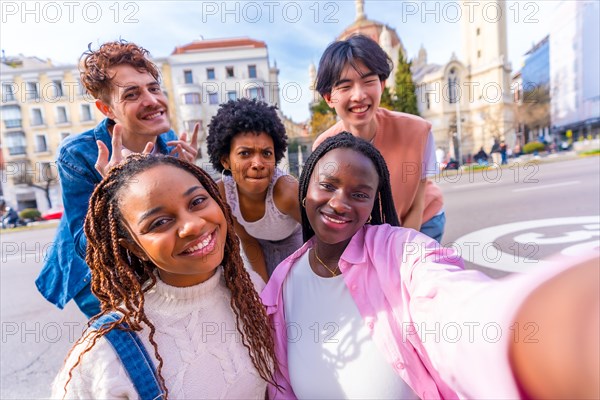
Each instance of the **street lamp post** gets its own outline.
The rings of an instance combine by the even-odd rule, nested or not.
[[[461,117],[459,99],[457,98],[455,102],[456,112],[456,126],[457,136],[458,146],[457,157],[457,161],[459,165],[462,165],[462,139],[461,134],[462,136],[461,127]]]

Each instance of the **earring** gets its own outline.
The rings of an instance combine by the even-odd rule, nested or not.
[[[369,217],[367,221],[365,222],[368,224],[370,224],[372,220],[372,215],[369,215]]]
[[[305,208],[306,208],[306,203],[305,205],[306,201],[306,197],[304,197],[302,201],[302,207]]]
[[[231,176],[231,170],[227,168],[223,168],[223,171],[221,173],[221,181],[224,181],[225,180],[225,176],[226,176],[225,172],[228,171],[230,174]]]

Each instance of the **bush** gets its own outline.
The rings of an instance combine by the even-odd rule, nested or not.
[[[19,214],[20,218],[24,220],[28,220],[35,221],[40,219],[41,217],[41,212],[34,208],[29,208],[22,210]]]
[[[543,143],[535,141],[536,142],[530,142],[524,145],[523,149],[523,153],[528,154],[545,150],[545,146]]]

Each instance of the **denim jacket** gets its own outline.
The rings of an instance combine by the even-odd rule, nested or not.
[[[56,237],[45,260],[45,264],[36,281],[36,285],[41,294],[50,302],[62,309],[66,304],[90,282],[91,273],[85,262],[85,254],[87,242],[83,229],[84,220],[87,212],[89,200],[96,185],[100,182],[102,178],[95,168],[98,152],[96,141],[100,140],[105,143],[112,155],[111,137],[107,128],[114,122],[106,118],[95,128],[78,135],[66,138],[58,151],[57,164],[62,190],[64,213],[58,227]],[[171,130],[157,137],[155,146],[156,152],[166,154],[171,150],[165,143],[177,139],[176,134]]]

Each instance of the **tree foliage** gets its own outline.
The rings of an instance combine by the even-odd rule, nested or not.
[[[383,90],[380,103],[380,107],[385,108],[389,110],[394,110],[394,99],[392,98],[392,94],[387,86],[385,86]]]
[[[329,107],[324,99],[322,99],[311,108],[311,122],[310,120],[311,135],[313,138],[317,136],[336,123],[336,115],[335,110]]]
[[[417,104],[416,89],[412,76],[411,69],[412,62],[407,62],[400,50],[397,65],[397,71],[395,77],[393,105],[394,110],[415,115],[419,115]]]

